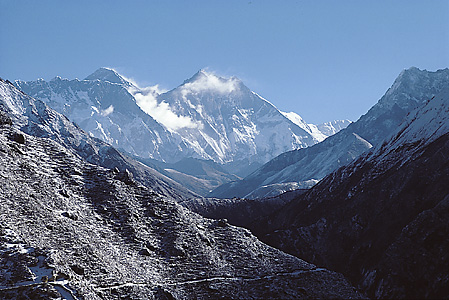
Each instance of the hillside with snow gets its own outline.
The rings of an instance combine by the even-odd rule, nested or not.
[[[225,220],[206,219],[178,205],[174,193],[183,198],[182,188],[170,195],[156,188],[159,181],[150,175],[136,177],[128,170],[107,164],[126,160],[115,149],[100,140],[89,137],[84,131],[42,102],[32,98],[17,89],[10,83],[0,78],[0,299],[216,299],[232,297],[236,299],[265,298],[350,298],[357,299],[361,297],[342,275],[316,266],[264,244],[245,229],[232,226]],[[127,159],[127,167],[138,166],[138,162]]]

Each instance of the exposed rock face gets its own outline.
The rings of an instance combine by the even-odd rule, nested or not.
[[[23,106],[10,106],[3,114],[12,115],[13,125],[5,124],[0,126],[0,263],[0,298],[42,299],[127,299],[283,298],[356,298],[360,297],[341,275],[322,269],[263,244],[246,230],[229,225],[226,221],[208,220],[178,205],[170,196],[159,193],[133,179],[129,172],[106,168],[88,162],[74,150],[66,146],[65,139],[40,137],[37,129],[49,124],[49,116],[58,116],[52,109],[35,110],[34,130],[26,132],[19,129],[30,122],[15,124],[30,117],[25,110],[12,111]],[[11,94],[18,92],[11,86],[0,80],[1,101],[11,103]],[[15,135],[24,135],[24,143],[9,139]],[[70,132],[76,136],[85,136],[79,129]],[[37,106],[42,104],[29,100]]]
[[[263,223],[253,224],[253,230],[265,241],[285,251],[310,260],[317,264],[343,273],[367,292],[369,296],[377,298],[439,298],[448,296],[449,277],[446,271],[449,267],[449,243],[447,239],[449,232],[449,187],[447,180],[449,173],[449,89],[445,89],[423,107],[409,114],[403,123],[390,138],[346,167],[341,168],[324,179],[309,192],[295,199]]]

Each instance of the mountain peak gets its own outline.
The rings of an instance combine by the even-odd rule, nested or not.
[[[205,92],[205,91],[222,94],[230,93],[236,91],[241,90],[244,86],[241,80],[234,76],[228,77],[223,77],[216,74],[205,69],[201,69],[190,78],[184,81],[180,88],[187,91],[194,92]]]
[[[129,86],[134,85],[126,79],[117,72],[114,69],[105,67],[102,67],[98,69],[93,73],[85,78],[85,80],[96,80],[107,81],[113,83],[122,84],[126,86]]]

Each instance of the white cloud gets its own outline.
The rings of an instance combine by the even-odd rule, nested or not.
[[[190,117],[183,116],[179,116],[171,110],[169,104],[164,101],[158,103],[157,97],[159,90],[158,85],[141,89],[134,89],[129,91],[135,98],[137,103],[141,109],[152,117],[158,122],[162,124],[169,129],[173,130],[177,130],[183,128],[202,128],[202,123],[193,121]]]
[[[103,116],[107,116],[111,114],[114,110],[114,109],[113,105],[110,105],[109,107],[104,110],[101,111],[101,115]]]

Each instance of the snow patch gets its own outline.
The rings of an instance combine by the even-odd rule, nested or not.
[[[107,116],[111,114],[112,112],[113,114],[114,109],[113,105],[110,105],[109,107],[104,110],[102,110],[101,115],[103,116]]]

